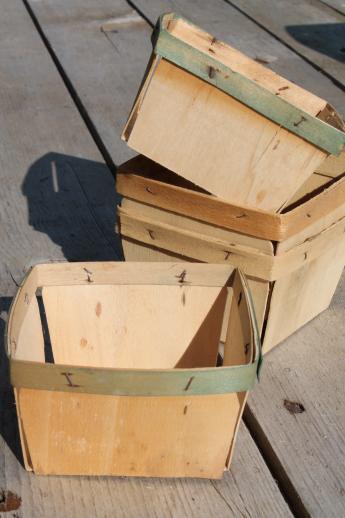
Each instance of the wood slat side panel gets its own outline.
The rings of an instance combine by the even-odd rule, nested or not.
[[[80,514],[88,515],[91,508],[94,518],[102,518],[113,515],[115,509],[118,518],[170,518],[172,512],[179,516],[189,516],[193,518],[207,518],[213,514],[220,516],[236,517],[239,510],[244,514],[249,511],[254,515],[258,507],[265,513],[281,517],[292,517],[290,511],[269,471],[245,426],[241,425],[231,471],[225,473],[222,481],[215,482],[217,491],[208,479],[165,479],[93,477],[63,477],[59,476],[39,477],[24,471],[11,451],[6,447],[3,454],[7,469],[0,472],[0,483],[2,487],[10,489],[21,498],[21,505],[16,513],[22,518],[33,516],[40,518],[60,518],[62,509],[66,518],[74,518]],[[7,414],[7,426],[15,420],[15,413]],[[245,500],[240,497],[246,495]]]
[[[220,332],[224,309],[225,298],[220,296],[222,288],[216,287],[180,286],[125,286],[85,286],[44,287],[42,292],[54,357],[55,363],[82,366],[114,368],[173,368],[181,363],[181,359],[191,348],[199,353],[189,358],[190,363],[186,362],[182,365],[186,368],[215,366]]]
[[[328,246],[320,256],[293,272],[277,280],[274,284],[270,305],[271,309],[269,315],[263,345],[263,349],[265,353],[320,313],[328,308],[342,273],[345,263],[345,237],[339,243]]]
[[[338,208],[342,211],[341,207],[345,204],[345,181],[343,177],[307,201],[281,215],[234,205],[212,196],[196,191],[192,184],[180,182],[177,176],[145,157],[139,155],[120,166],[117,178],[117,189],[123,196],[149,204],[202,221],[262,238],[280,242],[286,240],[305,229],[305,236],[313,233],[313,225],[322,219],[323,223],[320,227],[321,230],[338,219],[337,214],[332,215],[334,210]],[[327,160],[328,166],[322,169],[324,176],[314,175],[309,179],[316,178],[319,186],[332,180],[326,175],[335,176],[342,174],[344,167],[344,160],[342,155],[338,160]]]
[[[124,254],[126,261],[161,261],[165,262],[173,260],[176,261],[194,261],[194,259],[182,257],[169,251],[156,248],[146,244],[134,241],[123,236],[122,239],[122,243]],[[261,332],[265,315],[269,289],[269,282],[247,276],[247,281],[253,299],[259,332]],[[226,318],[224,319],[221,340],[224,342],[226,338],[227,326]],[[225,318],[228,313],[231,307],[228,305],[225,310]]]
[[[296,234],[302,234],[307,237],[315,233],[315,227],[321,231],[337,221],[345,212],[344,208],[345,204],[345,178],[341,178],[340,180],[333,184],[318,195],[297,207],[290,212],[282,215],[284,219],[285,225],[288,230],[286,234],[286,238],[280,246],[283,248],[289,241],[294,242]]]
[[[95,262],[39,264],[32,270],[38,274],[37,286],[42,287],[46,286],[85,285],[89,286],[93,284],[102,285],[106,284],[113,285],[153,285],[180,286],[184,282],[192,286],[222,287],[227,284],[234,270],[231,265],[209,265],[191,264],[182,265],[170,261],[170,265],[157,262],[154,266],[147,264],[140,265],[140,262],[130,263],[123,261],[114,262],[110,261],[102,262]]]
[[[120,194],[127,197],[184,215],[209,223],[233,230],[249,234],[261,238],[281,241],[284,235],[280,224],[281,220],[278,215],[272,215],[259,211],[255,211],[248,207],[234,206],[217,198],[207,195],[169,185],[159,181],[130,174],[117,174],[117,189]]]
[[[271,256],[258,250],[231,242],[212,238],[196,231],[191,231],[169,224],[157,222],[150,218],[145,217],[118,207],[121,234],[132,239],[156,246],[185,256],[189,256],[200,261],[214,263],[229,263],[236,267],[240,268],[247,274],[263,280],[272,281],[280,278],[296,270],[322,255],[327,248],[332,246],[344,239],[345,217],[321,232],[307,238],[301,243],[287,251],[275,256]]]
[[[300,186],[326,158],[327,153],[252,110],[244,104],[199,78],[163,59],[157,65],[149,85],[135,116],[135,121],[127,141],[129,147],[158,162],[212,193],[234,203],[247,205],[274,212],[279,211],[288,201]],[[156,106],[164,106],[164,119]]]
[[[137,398],[51,392],[22,389],[19,394],[19,402],[23,424],[35,473],[40,474],[117,475],[140,476],[220,478],[224,470],[230,440],[234,433],[239,409],[239,402],[236,394],[210,396]],[[61,446],[64,451],[61,455]]]
[[[121,234],[127,237],[149,244],[153,241],[155,246],[186,256],[190,256],[194,259],[205,262],[226,264],[227,262],[236,267],[240,267],[246,274],[258,277],[262,279],[271,280],[274,262],[274,257],[267,254],[258,252],[253,249],[246,249],[228,242],[215,239],[190,231],[183,230],[168,224],[157,223],[150,219],[141,217],[119,208],[120,226]]]
[[[263,88],[258,78],[262,74],[256,73],[253,78],[242,72],[241,64],[237,61],[234,69],[231,65],[234,58],[231,55],[233,49],[228,50],[223,42],[223,54],[227,56],[228,60],[218,58],[218,47],[216,39],[177,14],[171,13],[160,17],[155,31],[154,44],[154,53],[159,56],[200,78],[236,99],[275,123],[329,153],[337,155],[344,150],[345,137],[343,123],[333,107],[328,106],[325,101],[318,99],[318,106],[311,115],[295,103],[281,97],[279,88],[275,89],[274,80],[270,87]],[[305,96],[315,98],[312,93],[304,92]],[[200,37],[204,40],[202,50],[199,44]],[[194,39],[190,37],[195,32],[199,37]],[[305,106],[313,103],[306,101]],[[205,42],[211,48],[205,48]],[[287,83],[287,89],[291,88]]]

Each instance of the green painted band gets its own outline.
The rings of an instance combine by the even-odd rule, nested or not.
[[[239,366],[193,369],[150,370],[110,369],[72,366],[16,360],[11,359],[10,367],[11,384],[16,388],[24,388],[40,390],[123,396],[185,396],[215,394],[222,394],[248,391],[253,387],[256,379],[258,359],[252,363]]]
[[[154,47],[154,53],[209,83],[276,123],[309,142],[331,154],[337,155],[345,148],[345,133],[296,107],[290,103],[225,65],[172,35],[164,26],[166,16],[168,20],[181,19],[192,25],[189,21],[175,14],[166,14],[159,18],[153,37]]]

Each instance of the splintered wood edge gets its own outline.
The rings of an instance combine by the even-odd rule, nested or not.
[[[345,148],[345,133],[320,119],[303,111],[279,96],[271,92],[212,57],[174,36],[169,32],[168,25],[172,20],[182,19],[186,24],[194,25],[189,21],[174,13],[170,13],[161,16],[158,20],[153,37],[155,54],[182,68],[235,98],[272,121],[330,154],[338,155]]]
[[[72,365],[60,365],[15,359],[16,336],[14,329],[18,333],[32,298],[36,296],[37,289],[43,286],[69,285],[110,284],[109,276],[102,277],[105,267],[113,271],[113,284],[142,284],[152,280],[152,275],[144,281],[145,275],[157,268],[167,276],[159,281],[159,271],[157,284],[184,285],[198,285],[199,280],[202,286],[227,286],[232,282],[234,269],[220,265],[210,265],[183,263],[107,263],[66,263],[37,265],[28,272],[11,306],[6,333],[7,352],[10,360],[10,375],[12,385],[17,388],[110,395],[139,396],[175,396],[217,394],[236,392],[246,392],[252,388],[261,365],[261,346],[252,303],[246,282],[240,271],[235,272],[235,276],[239,279],[246,304],[249,322],[251,323],[251,349],[253,357],[247,364],[226,367],[191,369],[120,369],[83,367]],[[204,282],[208,272],[218,271],[218,281]],[[193,282],[190,274],[194,271],[198,273],[197,282]],[[132,272],[137,273],[133,280]],[[137,271],[142,267],[144,273]]]

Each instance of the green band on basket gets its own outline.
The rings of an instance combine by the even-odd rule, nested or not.
[[[165,27],[167,21],[181,19],[190,25],[194,25],[187,20],[175,14],[167,14],[160,17],[157,23],[153,39],[154,47],[154,53],[220,89],[259,113],[295,134],[331,154],[337,155],[345,148],[345,133],[315,117],[305,112],[246,77],[174,36]]]
[[[258,364],[258,357],[255,362],[241,366],[191,369],[151,370],[127,369],[110,369],[72,366],[16,360],[10,360],[10,366],[11,384],[16,388],[96,394],[124,396],[186,396],[214,394],[223,394],[237,392],[244,392],[252,388],[256,380]]]

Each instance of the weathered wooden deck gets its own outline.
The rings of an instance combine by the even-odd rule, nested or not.
[[[27,267],[35,262],[55,260],[110,260],[119,258],[119,242],[114,234],[115,214],[115,196],[111,171],[132,153],[120,139],[120,133],[141,80],[149,55],[151,26],[161,12],[177,11],[283,75],[328,99],[345,116],[345,11],[341,0],[211,0],[10,0],[0,0],[0,171],[1,179],[0,202],[0,268],[1,326],[3,330],[10,301]],[[71,477],[39,477],[24,471],[21,462],[14,402],[9,384],[7,360],[1,342],[0,415],[0,510],[4,508],[1,490],[13,491],[22,499],[18,510],[0,514],[15,517],[189,517],[230,516],[259,517],[294,516],[340,517],[345,515],[345,401],[344,397],[345,327],[344,320],[345,276],[329,309],[267,356],[261,382],[251,396],[240,432],[233,465],[222,481]],[[284,399],[300,402],[306,411],[292,416],[283,405]],[[132,12],[130,24],[119,24],[116,20]]]

